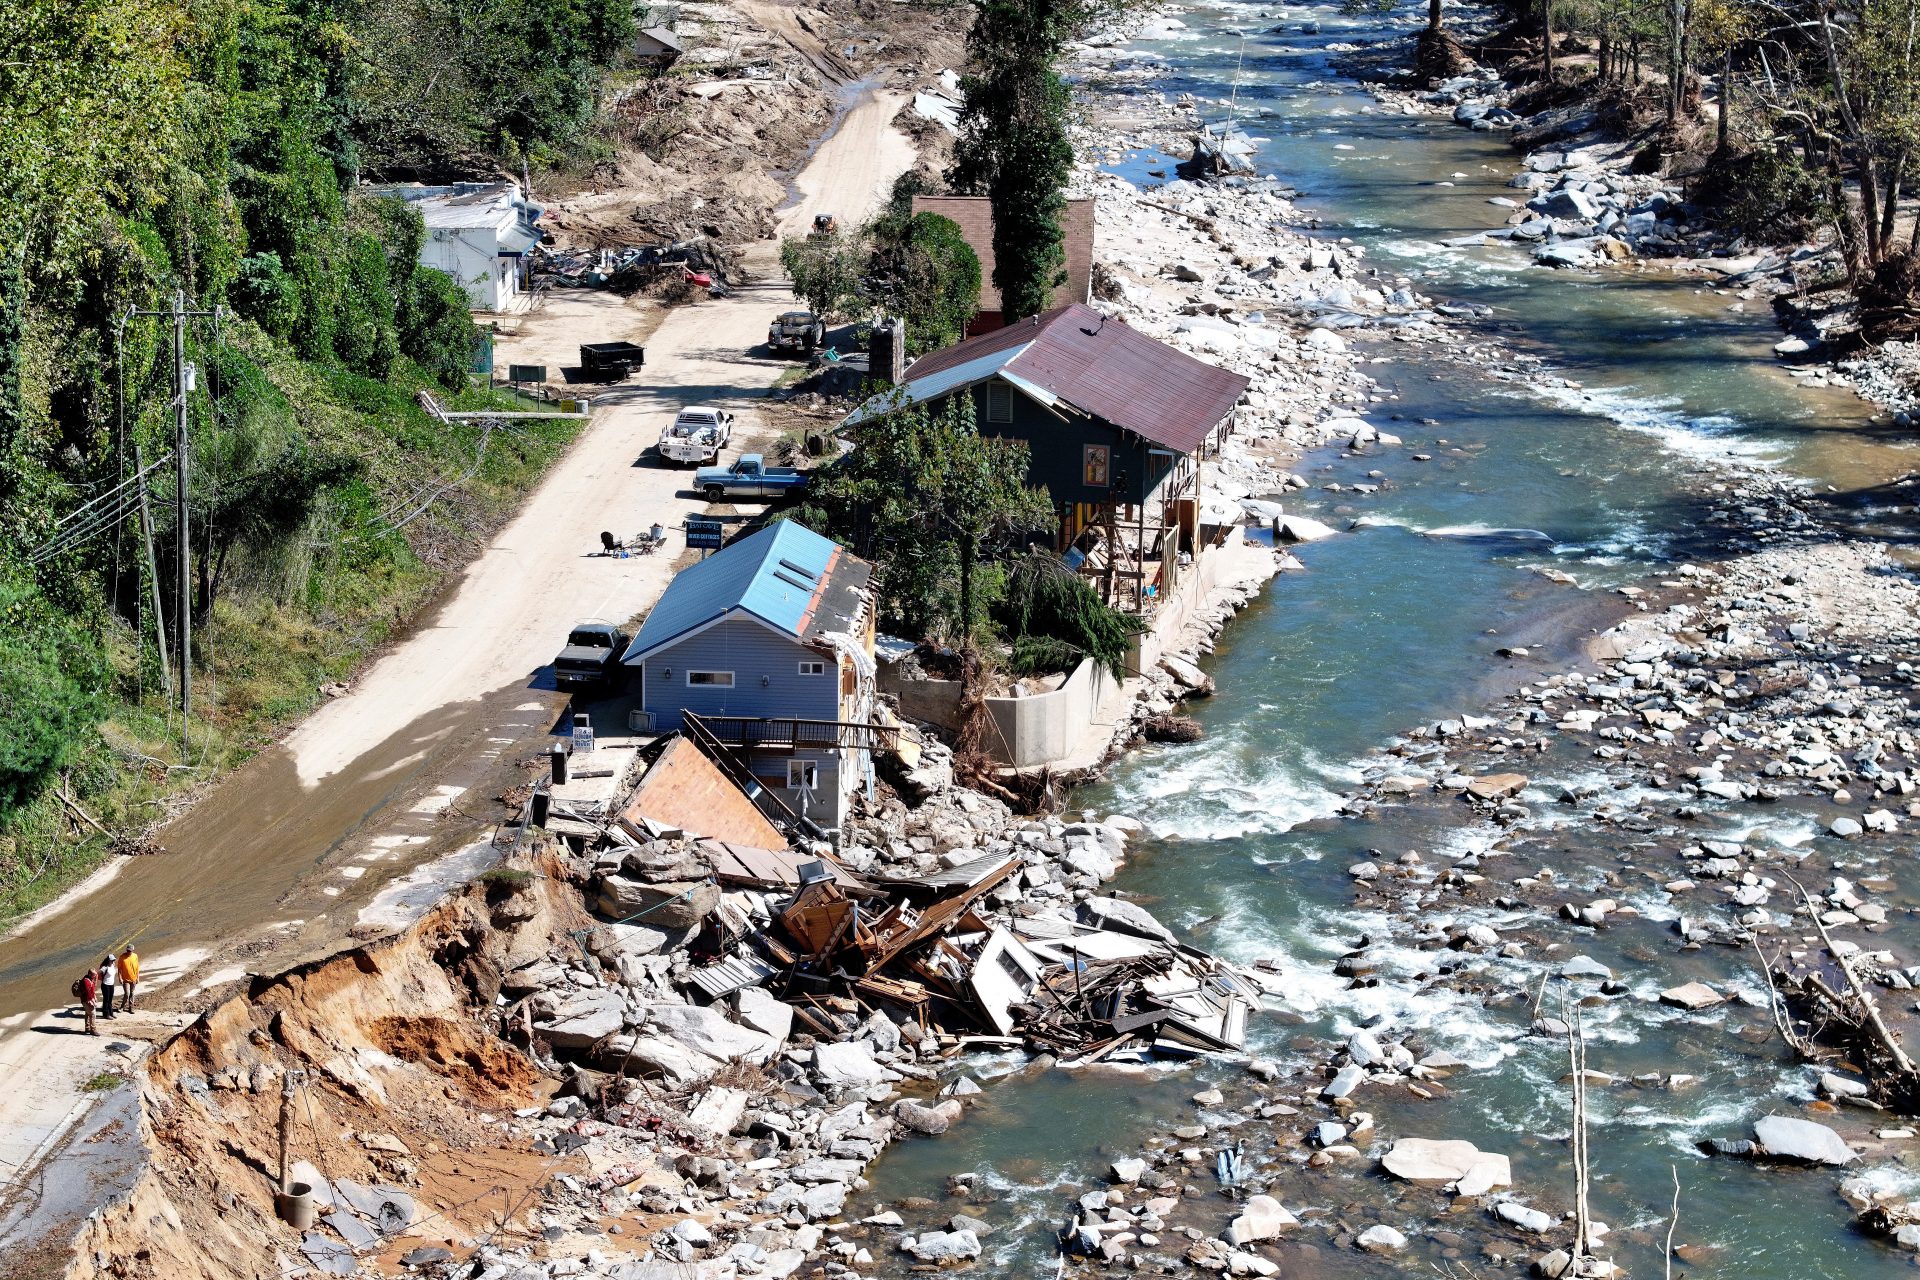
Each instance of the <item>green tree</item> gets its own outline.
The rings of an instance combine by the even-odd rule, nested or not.
[[[1004,316],[1009,322],[1046,310],[1065,275],[1063,216],[1073,154],[1068,132],[1069,94],[1054,68],[1064,41],[1089,10],[1074,0],[976,0],[976,17],[968,39],[968,74],[962,78],[963,104],[961,131],[949,179],[956,190],[986,195],[993,213],[994,282],[1001,294]]]
[[[1028,453],[1024,443],[980,436],[974,424],[971,399],[960,396],[938,408],[907,405],[859,427],[856,447],[822,470],[795,517],[879,564],[883,612],[890,625],[917,635],[938,632],[971,646],[990,602],[978,588],[981,561],[1024,546],[1025,536],[1051,529],[1055,516],[1044,489],[1027,486]]]
[[[905,319],[909,351],[919,353],[944,347],[960,340],[978,307],[981,272],[978,258],[953,220],[931,213],[909,214],[903,218],[883,216],[870,225],[867,234],[870,247],[864,286],[868,297],[877,308]]]
[[[837,316],[860,295],[860,262],[853,245],[845,234],[837,230],[831,233],[785,238],[781,246],[781,262],[791,280],[794,294],[806,301],[809,308],[823,317]]]
[[[0,581],[0,828],[4,828],[9,812],[36,793],[47,779],[81,751],[102,711],[101,693],[107,680],[100,639],[54,615],[20,583]]]

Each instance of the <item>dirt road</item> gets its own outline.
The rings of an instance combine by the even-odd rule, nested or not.
[[[0,945],[0,1159],[22,1165],[80,1118],[75,1085],[108,1065],[105,1041],[83,1041],[63,1014],[69,981],[108,947],[135,938],[148,958],[144,997],[171,1006],[247,970],[272,971],[340,943],[360,907],[407,870],[484,835],[497,789],[517,776],[513,765],[541,751],[566,703],[545,669],[572,621],[590,616],[625,622],[652,605],[680,559],[677,535],[663,553],[621,559],[598,556],[600,530],[631,534],[657,520],[671,528],[706,505],[686,488],[689,475],[642,454],[685,404],[720,402],[739,413],[734,445],[752,450],[767,434],[754,406],[790,364],[759,353],[770,318],[794,304],[768,242],[748,254],[763,282],[671,311],[648,339],[646,367],[627,384],[596,394],[593,421],[436,609],[337,698],[228,780],[160,835],[165,854],[122,861],[24,923]],[[914,159],[911,143],[888,125],[903,102],[898,94],[875,94],[850,109],[799,175],[782,230],[804,229],[818,211],[863,218]],[[622,337],[637,320],[612,294],[557,294],[499,351],[500,360],[568,365],[578,343]],[[19,1169],[0,1167],[0,1185],[17,1178]],[[0,1186],[0,1222],[11,1192]]]

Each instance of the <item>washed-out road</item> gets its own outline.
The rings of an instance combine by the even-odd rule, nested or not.
[[[733,451],[771,441],[753,407],[789,365],[762,352],[769,320],[794,303],[768,242],[748,252],[757,283],[669,311],[646,341],[646,366],[625,384],[595,392],[592,420],[510,521],[424,619],[287,737],[226,779],[159,835],[164,853],[116,861],[0,940],[0,1255],[61,1212],[54,1156],[71,1160],[97,1094],[81,1087],[103,1070],[123,1070],[195,1011],[195,997],[247,972],[272,972],[336,947],[383,889],[389,902],[421,863],[471,844],[490,824],[492,799],[555,728],[567,703],[544,669],[575,619],[628,620],[647,610],[683,558],[677,536],[658,554],[621,559],[597,555],[601,530],[627,535],[658,521],[672,529],[706,505],[688,489],[689,473],[642,455],[683,405],[718,402],[738,412]],[[782,233],[802,231],[820,211],[862,219],[915,159],[911,143],[888,124],[904,100],[895,93],[870,93],[851,107],[798,175]],[[501,361],[568,366],[579,343],[632,336],[639,313],[605,292],[555,292],[500,345]],[[84,1037],[67,989],[106,950],[131,939],[147,959],[141,996],[165,1010],[102,1023],[102,1039]]]

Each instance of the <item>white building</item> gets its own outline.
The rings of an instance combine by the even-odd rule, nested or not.
[[[459,183],[446,186],[398,186],[384,189],[382,193],[406,199],[422,212],[427,234],[420,253],[421,264],[444,271],[464,288],[474,310],[499,312],[513,310],[527,285],[526,256],[541,234],[534,226],[542,210],[527,202],[518,183],[503,181],[492,183]]]

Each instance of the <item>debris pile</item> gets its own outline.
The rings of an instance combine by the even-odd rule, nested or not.
[[[854,847],[837,856],[821,842],[807,842],[804,851],[698,838],[650,819],[631,805],[615,823],[567,826],[589,864],[589,899],[612,923],[597,931],[618,953],[664,954],[685,947],[684,962],[634,966],[650,990],[665,998],[673,987],[706,1002],[762,987],[792,1008],[791,1020],[821,1039],[842,1039],[877,1011],[937,1045],[952,1047],[984,1038],[1021,1042],[1073,1063],[1238,1051],[1261,991],[1257,978],[1185,946],[1139,904],[1094,895],[1074,904],[1067,883],[1080,878],[1094,885],[1113,874],[1124,854],[1127,829],[1110,823],[1035,823],[999,848],[956,847],[917,867],[911,840],[880,871],[880,850]],[[637,794],[648,807],[671,806],[673,797],[643,780]],[[690,761],[675,758],[682,786],[711,786],[713,777],[695,779]]]

